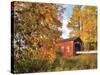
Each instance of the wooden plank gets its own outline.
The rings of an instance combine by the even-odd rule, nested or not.
[[[96,49],[95,51],[76,51],[76,54],[96,54],[97,53]]]

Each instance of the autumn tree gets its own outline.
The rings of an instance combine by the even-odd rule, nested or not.
[[[97,35],[97,8],[94,6],[75,6],[73,10],[72,16],[69,23],[68,23],[67,27],[72,30],[70,33],[70,37],[79,37],[83,40],[84,44],[84,47],[87,49],[92,49],[90,48],[95,49],[96,49]],[[92,48],[91,43],[94,45],[94,48]],[[93,44],[94,43],[96,44]]]
[[[80,35],[80,27],[81,29],[80,23],[81,15],[80,17],[81,13],[80,7],[81,8],[80,6],[75,6],[73,9],[72,17],[71,17],[70,21],[67,26],[68,28],[72,30],[70,34],[70,37],[79,37]]]
[[[14,47],[15,61],[20,62],[21,59],[25,60],[33,58],[35,54],[36,54],[37,54],[37,57],[39,57],[38,55],[39,53],[41,60],[43,57],[43,59],[48,57],[48,59],[47,60],[51,62],[49,63],[53,63],[56,57],[56,51],[57,49],[55,43],[60,37],[61,33],[58,31],[58,27],[60,27],[61,26],[60,17],[58,16],[60,12],[58,14],[58,10],[60,6],[59,6],[55,4],[38,3],[21,2],[13,2],[12,5],[12,19],[14,19]],[[35,53],[34,55],[34,51]],[[41,54],[42,52],[42,55]],[[29,58],[28,57],[29,55]]]
[[[89,48],[87,49],[98,49],[96,48],[97,44],[96,45],[97,41],[97,8],[94,6],[85,6],[82,11],[82,23],[83,27],[82,25],[83,30],[81,32],[81,36],[82,40],[87,44],[85,45]]]

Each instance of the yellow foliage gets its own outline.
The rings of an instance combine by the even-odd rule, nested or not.
[[[51,50],[50,50],[38,49],[40,50],[33,51],[33,56],[37,57],[43,60],[46,60],[48,64],[49,63],[53,63],[56,57],[56,55],[55,51]]]

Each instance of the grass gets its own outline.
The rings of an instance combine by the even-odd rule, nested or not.
[[[60,56],[55,59],[57,60],[53,61],[55,62],[51,64],[47,64],[46,61],[38,60],[32,60],[34,59],[30,60],[26,60],[25,62],[20,62],[20,63],[15,66],[17,66],[16,69],[17,72],[16,73],[31,72],[45,72],[58,71],[62,71],[73,70],[77,70],[92,69],[96,69],[97,67],[97,55],[96,54],[93,54],[89,55],[78,55],[70,57],[64,57]]]
[[[57,67],[56,65],[54,71],[58,71],[71,70],[80,70],[89,69],[93,69],[97,68],[97,55],[95,54],[91,54],[93,55],[79,55],[71,57],[63,57],[59,58],[58,62],[56,61],[54,62],[57,62],[53,64],[57,64]]]

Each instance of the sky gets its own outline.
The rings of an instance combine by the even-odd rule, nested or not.
[[[66,8],[63,15],[62,26],[61,30],[62,32],[61,38],[65,39],[70,37],[69,36],[70,31],[67,27],[67,25],[69,21],[73,11],[74,5],[64,5],[65,9]]]

